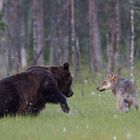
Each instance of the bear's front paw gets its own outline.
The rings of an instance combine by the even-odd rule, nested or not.
[[[68,113],[69,113],[70,109],[68,105],[64,104],[61,104],[61,109],[62,107],[63,112]]]

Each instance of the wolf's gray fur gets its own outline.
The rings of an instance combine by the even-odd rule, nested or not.
[[[137,99],[137,94],[138,96],[136,85],[134,81],[122,78],[117,75],[113,74],[109,75],[111,76],[108,76],[107,80],[101,82],[101,84],[96,88],[100,91],[109,90],[109,88],[112,92],[116,99],[116,110],[120,112],[121,111],[125,112],[129,111],[129,110],[131,106],[137,109],[137,111],[139,107]]]

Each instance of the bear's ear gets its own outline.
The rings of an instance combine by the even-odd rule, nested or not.
[[[69,63],[67,62],[66,61],[63,65],[63,67],[65,70],[69,70]]]

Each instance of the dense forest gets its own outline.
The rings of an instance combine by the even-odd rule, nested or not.
[[[54,64],[59,65],[66,61],[70,63],[73,69],[73,73],[76,74],[82,67],[87,68],[91,72],[100,72],[104,70],[108,72],[116,71],[125,67],[130,67],[130,60],[131,46],[132,44],[134,47],[134,65],[140,58],[140,0],[67,0],[1,0],[0,3],[0,77],[4,77],[11,73],[16,73],[31,65],[52,65]],[[131,29],[133,29],[133,33]]]

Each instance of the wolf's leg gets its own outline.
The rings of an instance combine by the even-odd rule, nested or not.
[[[129,106],[127,101],[126,103],[125,99],[122,103],[122,108],[120,109],[124,112],[128,112],[129,110]]]
[[[133,107],[137,110],[139,110],[139,105],[137,100],[134,96],[131,100],[132,104]]]
[[[125,98],[124,100],[124,96],[120,95],[117,95],[116,98],[116,110],[119,112],[128,112],[129,111],[129,107],[128,102],[127,103]]]
[[[119,101],[117,97],[116,98],[116,111],[119,112],[120,111],[119,106]]]
[[[122,102],[120,96],[118,94],[116,97],[116,110],[117,112],[121,112],[121,106]]]

